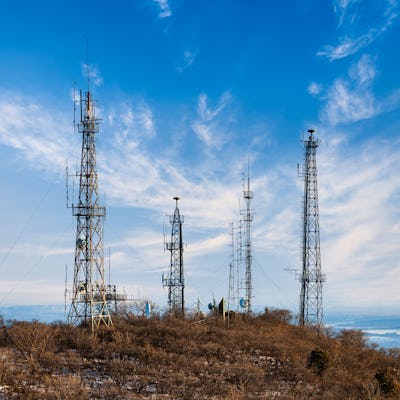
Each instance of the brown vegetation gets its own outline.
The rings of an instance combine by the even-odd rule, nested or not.
[[[347,399],[386,399],[399,397],[400,365],[400,352],[379,350],[369,346],[360,331],[346,331],[336,334],[329,331],[322,333],[309,328],[302,328],[289,324],[290,314],[282,309],[253,317],[238,315],[228,323],[218,318],[206,320],[187,319],[183,320],[170,317],[147,319],[130,315],[114,318],[114,329],[100,328],[95,336],[87,328],[70,326],[60,323],[48,324],[11,321],[0,323],[0,398],[32,400],[61,399],[67,400],[106,399],[237,399],[324,399],[328,400]]]

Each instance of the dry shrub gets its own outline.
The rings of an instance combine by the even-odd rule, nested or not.
[[[136,371],[136,365],[128,360],[115,359],[110,361],[107,365],[107,371],[110,376],[116,384],[117,386],[122,387],[126,385],[130,381],[134,375]]]
[[[378,389],[383,395],[392,397],[399,394],[398,388],[392,375],[386,370],[382,370],[377,372],[376,371],[375,378],[377,382]]]
[[[14,386],[15,380],[14,372],[9,364],[9,360],[8,363],[6,360],[0,359],[0,385],[3,386]]]
[[[390,385],[390,378],[375,378],[376,371],[387,371],[396,387],[399,376],[400,351],[378,351],[369,347],[360,331],[345,331],[335,336],[304,327],[293,326],[288,323],[290,316],[285,310],[271,310],[259,316],[236,315],[229,325],[221,318],[209,319],[207,324],[198,324],[196,319],[181,319],[170,316],[163,318],[140,318],[130,315],[114,317],[114,329],[100,328],[94,336],[87,328],[70,326],[60,323],[49,325],[34,322],[30,323],[14,322],[6,325],[0,321],[0,338],[3,344],[0,355],[0,384],[9,386],[17,399],[136,399],[162,395],[172,399],[261,399],[265,398],[334,400],[338,399],[377,400],[395,394],[383,394],[383,383]]]
[[[322,377],[323,373],[325,372],[329,365],[329,357],[327,353],[323,350],[319,348],[317,348],[312,350],[309,356],[307,363],[307,367],[309,368],[316,374],[320,377]]]
[[[359,330],[349,329],[345,329],[340,332],[337,336],[338,341],[343,345],[351,348],[351,349],[359,351],[359,350],[363,350],[367,348],[367,340],[363,332]]]
[[[19,351],[24,354],[35,357],[39,359],[46,351],[54,351],[55,349],[54,336],[52,335],[51,328],[47,325],[42,323],[36,322],[17,322],[12,325],[8,332],[12,345]]]
[[[84,385],[81,378],[76,376],[45,376],[43,380],[43,386],[45,390],[46,395],[42,397],[42,399],[55,400],[88,400],[91,398],[88,389]]]
[[[7,327],[2,316],[0,316],[0,345],[1,347],[6,346],[9,344],[9,337]]]
[[[276,324],[288,324],[293,321],[294,318],[292,312],[288,310],[282,309],[270,309],[266,308],[264,313],[262,317],[267,321],[265,322]]]

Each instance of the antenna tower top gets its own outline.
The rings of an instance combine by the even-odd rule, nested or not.
[[[314,135],[313,135],[315,131],[314,129],[310,129],[309,128],[308,133],[310,133],[309,139],[310,141],[314,140]]]

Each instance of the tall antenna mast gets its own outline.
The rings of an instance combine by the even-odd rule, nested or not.
[[[165,244],[166,248],[170,253],[170,266],[168,275],[162,277],[163,286],[168,288],[168,302],[169,312],[184,316],[184,276],[183,253],[183,248],[182,225],[184,221],[184,216],[179,213],[178,203],[179,197],[174,197],[176,204],[175,210],[173,215],[170,215],[170,222],[172,226],[171,233],[171,241],[166,243]]]
[[[242,220],[239,218],[236,234],[236,255],[237,253],[235,284],[236,282],[235,295],[235,300],[237,307],[237,311],[241,305],[241,291],[243,288],[241,282],[243,281],[241,280],[243,272],[243,245],[242,238],[243,240],[242,230],[243,232]],[[239,211],[240,209],[240,198],[239,200]]]
[[[80,120],[78,124],[78,132],[82,134],[81,166],[76,175],[79,180],[79,196],[77,205],[72,204],[72,211],[77,220],[74,272],[72,295],[72,301],[68,316],[68,322],[73,325],[81,325],[90,326],[92,331],[101,324],[112,327],[112,321],[107,300],[107,288],[105,284],[103,236],[103,224],[106,213],[105,207],[99,206],[98,184],[96,162],[95,136],[99,131],[99,120],[96,116],[94,103],[88,89],[83,100],[80,91]]]
[[[230,225],[230,237],[231,255],[231,259],[229,265],[229,276],[228,299],[228,318],[230,313],[232,309],[234,304],[235,294],[234,289],[235,291],[235,244],[234,227],[233,220]]]
[[[86,64],[87,82],[87,89],[89,93],[90,91],[90,72],[89,55],[89,40],[87,37],[86,44],[86,57],[87,59]]]
[[[301,285],[299,325],[310,325],[322,327],[323,321],[322,284],[327,278],[321,272],[320,238],[319,229],[319,215],[317,177],[316,151],[320,141],[314,138],[314,130],[310,129],[308,139],[304,141],[305,150],[304,171],[304,188],[303,211],[302,255],[302,272],[299,278]]]
[[[245,313],[252,314],[252,300],[253,296],[252,291],[253,291],[252,282],[252,257],[251,234],[251,223],[253,219],[253,213],[251,207],[251,201],[253,198],[253,193],[250,189],[250,176],[249,159],[248,162],[247,187],[244,183],[243,191],[243,195],[246,205],[246,209],[240,211],[243,216],[243,221],[245,225],[245,252],[244,256],[245,262],[245,296],[243,304],[245,309]]]

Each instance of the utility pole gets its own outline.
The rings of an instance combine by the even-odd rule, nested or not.
[[[176,204],[175,210],[173,215],[170,215],[170,222],[172,226],[171,233],[171,241],[164,244],[166,248],[170,253],[170,266],[168,275],[162,277],[163,286],[168,288],[168,306],[170,312],[179,315],[184,316],[184,275],[183,252],[183,248],[182,225],[184,221],[184,216],[180,214],[178,203],[179,197],[174,197]]]
[[[325,275],[321,273],[320,237],[319,226],[319,215],[318,198],[317,175],[316,153],[320,140],[314,138],[314,130],[310,129],[308,139],[303,141],[305,146],[304,169],[303,173],[304,177],[303,220],[302,245],[302,272],[299,278],[301,285],[300,301],[299,324],[303,326],[306,325],[322,327],[323,319],[322,284],[326,279]]]

